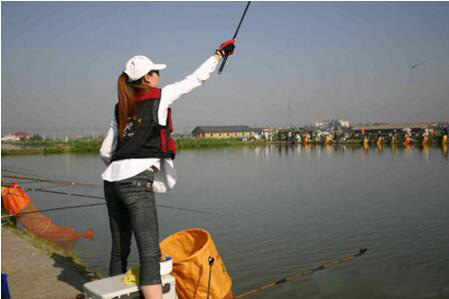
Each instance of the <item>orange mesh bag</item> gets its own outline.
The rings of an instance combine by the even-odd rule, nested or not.
[[[30,233],[41,238],[54,242],[65,248],[73,247],[77,240],[78,240],[82,237],[92,240],[94,236],[93,230],[89,229],[82,233],[78,234],[73,227],[62,227],[53,223],[51,219],[40,213],[34,206],[25,192],[15,183],[2,187],[2,204],[9,215],[14,215],[19,223]]]
[[[234,298],[232,291],[232,281],[210,235],[206,230],[196,228],[179,232],[172,235],[163,240],[160,245],[161,250],[164,254],[173,258],[173,270],[172,274],[176,279],[176,291],[179,299],[193,299],[206,298],[208,289],[209,273],[209,257],[213,257],[215,261],[212,266],[210,285],[210,298],[215,299],[229,299]]]
[[[4,208],[9,215],[15,215],[21,211],[26,205],[30,203],[30,199],[27,195],[16,183],[9,184],[11,185],[2,186],[2,204]]]

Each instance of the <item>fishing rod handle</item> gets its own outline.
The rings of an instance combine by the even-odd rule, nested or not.
[[[227,60],[228,56],[225,56],[223,59],[223,60],[219,69],[218,74],[221,74],[223,70]]]

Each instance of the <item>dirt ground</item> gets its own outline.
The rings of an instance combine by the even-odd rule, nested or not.
[[[68,262],[64,257],[56,253],[49,255],[41,250],[34,247],[25,240],[15,234],[2,226],[1,233],[1,272],[8,274],[8,283],[10,294],[12,299],[42,298],[69,299],[74,299],[78,294],[82,293],[82,287],[84,283],[91,280],[78,272],[73,265]]]

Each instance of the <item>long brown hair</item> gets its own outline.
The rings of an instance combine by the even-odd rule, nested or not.
[[[135,95],[136,91],[143,89],[150,88],[142,83],[143,78],[135,81],[129,82],[128,77],[124,72],[119,76],[117,85],[118,91],[118,97],[119,119],[119,138],[123,138],[124,131],[127,125],[129,117],[135,115],[135,108],[136,104]]]

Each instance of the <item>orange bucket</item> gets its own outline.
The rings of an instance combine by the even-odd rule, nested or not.
[[[179,299],[202,299],[207,297],[209,278],[209,272],[211,267],[211,274],[209,298],[216,299],[227,299],[234,298],[232,291],[232,280],[229,275],[214,243],[210,235],[206,230],[195,228],[179,232],[172,235],[163,240],[160,245],[161,250],[164,254],[173,258],[173,270],[172,274],[176,279],[176,291]],[[209,257],[214,257],[214,262],[212,266],[209,265]]]

